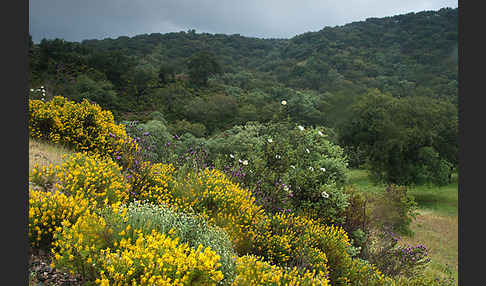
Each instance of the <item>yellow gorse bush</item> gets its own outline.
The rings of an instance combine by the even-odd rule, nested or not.
[[[74,195],[84,196],[93,202],[95,202],[99,205],[109,205],[119,202],[123,203],[127,202],[130,186],[126,181],[122,175],[122,168],[114,162],[108,157],[104,158],[97,154],[89,155],[86,153],[75,153],[64,162],[57,170],[56,176],[58,180],[58,188],[69,194]]]
[[[79,151],[91,151],[102,154],[114,154],[121,151],[121,145],[123,145],[127,137],[125,129],[123,125],[115,124],[113,114],[107,110],[102,110],[100,106],[85,100],[79,103],[76,103],[60,96],[56,96],[50,101],[35,100],[29,99],[29,136],[32,138],[46,140],[50,142],[65,144]]]
[[[57,192],[53,193],[40,190],[29,189],[29,215],[28,234],[31,247],[50,248],[55,233],[59,231],[63,220],[67,226],[74,224],[77,220],[85,211],[91,207],[89,201],[78,196],[66,196],[65,194]]]
[[[79,273],[89,281],[104,285],[215,285],[224,278],[219,268],[221,267],[219,255],[208,247],[204,249],[200,245],[196,251],[184,243],[180,244],[178,238],[172,238],[153,230],[151,234],[144,234],[139,230],[135,230],[135,239],[133,240],[127,235],[128,228],[117,235],[116,240],[112,229],[103,218],[92,212],[87,211],[72,227],[64,227],[63,232],[56,235],[56,249],[53,253],[56,261],[56,265],[73,272]]]
[[[237,270],[238,274],[233,284],[235,286],[260,285],[270,286],[285,285],[320,285],[325,286],[330,284],[324,273],[319,273],[316,275],[315,271],[308,271],[302,274],[296,267],[290,269],[286,269],[275,265],[272,265],[255,256],[249,255],[238,258],[237,263]]]
[[[73,154],[61,165],[38,168],[34,167],[30,175],[30,181],[35,183],[52,181],[52,189],[69,195],[88,199],[92,205],[104,206],[119,202],[123,203],[127,202],[130,185],[127,183],[122,175],[122,169],[108,157],[105,158],[98,154],[94,154],[88,155],[86,152]]]
[[[250,226],[260,223],[265,220],[263,208],[255,204],[255,199],[248,190],[243,189],[229,180],[223,173],[217,170],[206,169],[196,174],[189,174],[181,177],[172,165],[152,164],[150,168],[149,175],[144,186],[137,197],[137,199],[170,206],[175,210],[194,211],[206,219],[209,223],[223,228],[231,238],[237,252],[244,253],[249,250],[248,242],[253,230]]]

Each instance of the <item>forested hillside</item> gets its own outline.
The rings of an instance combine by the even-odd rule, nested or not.
[[[174,79],[184,79],[189,72],[187,61],[202,52],[209,52],[221,67],[221,72],[212,86],[215,90],[202,93],[232,97],[229,100],[242,115],[240,121],[265,118],[244,118],[245,114],[264,105],[271,109],[271,101],[284,98],[301,97],[318,113],[328,113],[338,102],[345,103],[352,97],[364,93],[371,87],[398,97],[417,95],[446,99],[457,103],[457,9],[448,9],[429,11],[382,18],[370,18],[365,21],[334,27],[326,27],[319,31],[305,33],[289,39],[261,39],[232,35],[197,33],[193,30],[177,33],[141,35],[100,40],[85,40],[80,43],[60,40],[44,40],[39,44],[31,45],[31,87],[48,86],[54,93],[75,97],[85,90],[81,87],[69,90],[73,82],[88,88],[92,85],[106,91],[103,100],[99,99],[101,105],[118,109],[123,113],[129,111],[140,111],[161,108],[158,104],[129,104],[138,97],[146,99],[157,97],[166,101],[164,105],[168,108],[167,88],[187,90],[190,95],[184,96],[184,100],[193,101],[195,93],[170,81]],[[317,123],[298,114],[292,114],[296,119]],[[257,96],[261,97],[258,104],[251,102]],[[121,102],[120,106],[110,106],[114,101]],[[327,116],[317,116],[322,120]]]

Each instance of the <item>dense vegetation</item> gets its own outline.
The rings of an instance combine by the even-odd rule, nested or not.
[[[424,245],[404,247],[397,244],[396,234],[411,234],[410,224],[415,214],[416,204],[405,186],[420,184],[448,185],[458,163],[457,126],[457,9],[443,9],[363,21],[307,33],[288,39],[261,39],[230,35],[199,34],[194,31],[69,42],[59,39],[30,43],[29,62],[29,133],[31,138],[64,145],[76,151],[63,165],[34,168],[30,176],[29,238],[33,247],[53,251],[55,266],[78,273],[86,282],[105,285],[116,283],[164,283],[238,285],[284,283],[310,285],[363,285],[436,285],[420,273],[430,260]],[[368,169],[376,180],[387,184],[386,190],[369,204],[368,198],[346,184],[348,166]]]

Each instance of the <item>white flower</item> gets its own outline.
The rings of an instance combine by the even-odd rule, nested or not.
[[[329,198],[329,194],[327,192],[323,191],[321,194],[322,197],[325,198]]]
[[[285,184],[284,189],[285,191],[289,191],[289,187],[286,185]]]
[[[321,137],[322,136],[324,135],[319,129],[318,133]]]
[[[286,105],[288,103],[284,100],[282,100],[281,103],[282,105]]]
[[[310,150],[306,148],[306,152],[309,153],[310,153]]]
[[[304,131],[304,127],[300,125],[297,127],[302,131]]]
[[[42,86],[39,88],[44,89],[44,87]]]
[[[281,157],[281,156],[277,154],[278,155],[275,155],[276,160],[277,159],[280,159]]]
[[[248,161],[246,160],[245,159],[242,163],[244,164],[242,165],[248,165]]]
[[[270,143],[271,143],[274,141],[270,138],[266,140]]]
[[[33,90],[35,89],[30,89],[31,92],[35,91]]]
[[[294,165],[290,165],[291,168],[295,169],[296,167]]]
[[[309,168],[309,170],[314,171],[314,169],[311,165]]]
[[[244,162],[240,159],[238,160],[240,164],[241,163]]]
[[[322,167],[319,169],[324,172],[326,171],[326,169]]]
[[[234,155],[232,154],[228,155],[231,157],[229,158],[234,158]]]

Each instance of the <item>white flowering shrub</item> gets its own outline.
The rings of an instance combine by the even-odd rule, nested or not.
[[[215,167],[225,171],[235,180],[251,190],[259,203],[269,212],[285,211],[295,211],[302,212],[329,223],[335,223],[340,224],[344,222],[343,214],[347,204],[347,195],[343,192],[342,188],[346,180],[346,167],[347,163],[342,149],[328,140],[323,128],[311,128],[289,123],[275,123],[271,124],[249,123],[244,126],[237,126],[208,141],[207,147],[216,159]]]

